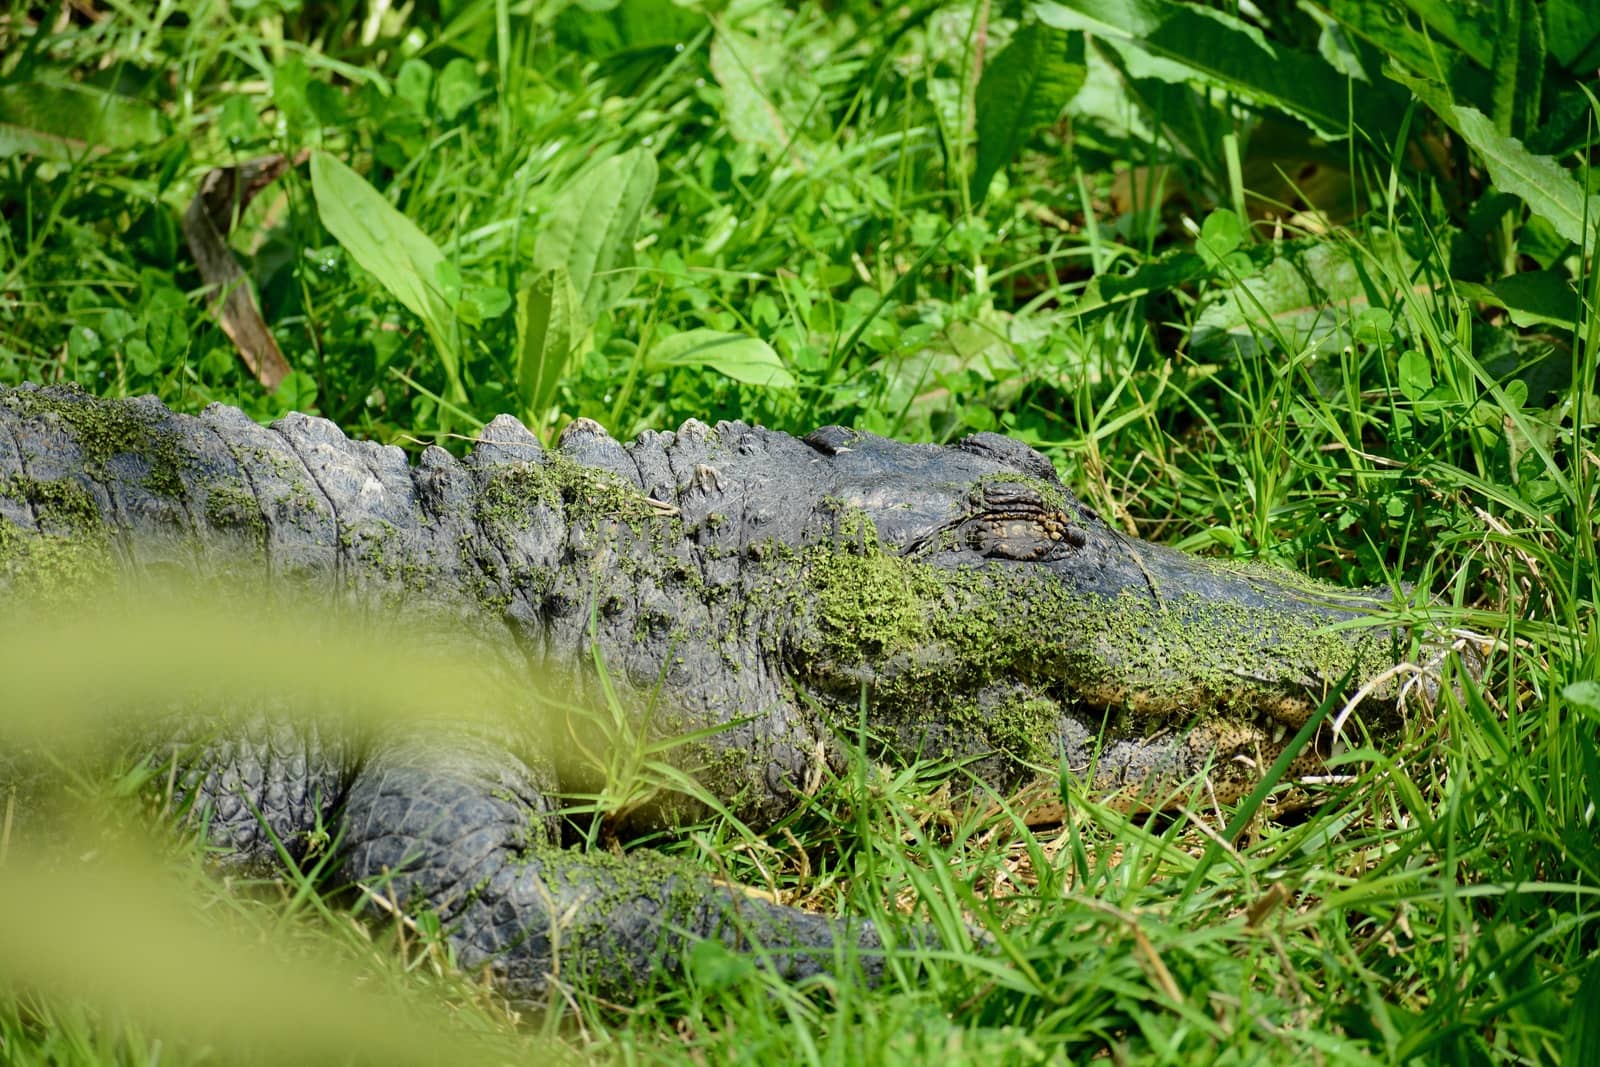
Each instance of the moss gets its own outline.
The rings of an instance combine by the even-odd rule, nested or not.
[[[206,489],[205,518],[213,529],[237,532],[243,535],[253,544],[264,547],[268,540],[268,526],[257,499],[245,484],[235,478],[211,483]]]
[[[931,603],[940,590],[931,569],[904,565],[904,561],[875,547],[866,551],[845,551],[819,555],[807,574],[817,593],[816,615],[836,646],[843,640],[850,658],[858,661],[911,649],[928,636]]]
[[[962,723],[960,718],[953,720],[958,724],[976,726],[993,748],[1008,753],[1021,762],[1050,765],[1059,758],[1059,737],[1062,707],[1056,700],[1036,695],[1013,697],[992,707],[978,707],[976,723]]]
[[[107,463],[117,455],[130,454],[141,458],[149,467],[143,485],[156,494],[180,500],[185,494],[183,479],[191,461],[183,449],[179,436],[159,429],[140,411],[128,403],[96,401],[86,396],[62,395],[37,391],[17,391],[7,399],[29,417],[56,417],[70,428],[90,474],[104,476]]]
[[[977,480],[980,486],[998,483],[1023,485],[1033,490],[1048,510],[1071,514],[1074,510],[1073,502],[1063,487],[1047,480],[1018,472],[1002,471],[984,475]]]
[[[0,482],[0,494],[27,502],[37,518],[41,529],[28,531],[0,517],[0,578],[13,595],[36,599],[45,605],[76,599],[102,586],[114,572],[107,532],[92,498],[80,483],[70,480],[43,482],[17,475]]]
[[[0,482],[0,494],[25,501],[34,512],[42,529],[47,533],[76,536],[103,535],[103,526],[97,506],[83,485],[75,480],[67,479],[45,482],[18,475]]]
[[[634,486],[608,470],[583,466],[558,453],[550,453],[540,462],[507,463],[495,469],[475,502],[475,517],[481,522],[517,529],[528,529],[536,509],[561,508],[568,521],[599,520],[641,525],[664,516],[662,508]]]

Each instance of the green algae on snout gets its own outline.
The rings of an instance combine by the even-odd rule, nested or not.
[[[849,534],[803,551],[784,577],[769,584],[795,618],[768,648],[782,647],[798,677],[839,701],[855,701],[865,686],[874,717],[903,727],[921,722],[946,734],[966,726],[1019,757],[1053,763],[1060,714],[1086,704],[1122,711],[1111,729],[1145,738],[1165,724],[1180,726],[1202,715],[1269,710],[1279,718],[1296,718],[1348,673],[1358,685],[1395,663],[1384,636],[1334,631],[1326,618],[1286,597],[1283,607],[1252,607],[1175,590],[1158,601],[1134,591],[1108,596],[1071,589],[1046,568],[998,562],[938,566],[882,548],[866,516],[854,515],[839,526]],[[1283,582],[1285,589],[1302,589],[1307,579]]]

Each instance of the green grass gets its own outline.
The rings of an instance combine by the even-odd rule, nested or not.
[[[73,381],[110,396],[154,392],[180,411],[222,400],[263,419],[313,409],[363,437],[462,448],[480,423],[511,410],[547,432],[584,415],[619,433],[734,416],[797,432],[828,421],[933,442],[994,428],[1044,448],[1082,498],[1128,531],[1202,552],[1281,563],[1347,585],[1415,583],[1437,594],[1436,620],[1495,640],[1481,682],[1459,676],[1400,751],[1353,751],[1353,782],[1303,818],[1209,810],[1133,818],[1074,795],[1068,824],[1045,833],[953,806],[932,776],[860,767],[774,835],[712,821],[668,844],[708,868],[816,908],[981,925],[991,948],[918,953],[883,987],[786,988],[718,954],[696,953],[684,978],[634,1006],[578,1000],[520,1018],[457,976],[416,931],[350,922],[348,902],[315,879],[240,893],[199,874],[194,845],[161,853],[210,932],[244,939],[286,967],[331,956],[404,1004],[446,1005],[440,1027],[494,1042],[490,1059],[542,1061],[555,1043],[578,1058],[634,1062],[1257,1062],[1572,1062],[1590,1046],[1600,932],[1600,632],[1595,623],[1598,338],[1592,99],[1582,91],[1599,27],[1584,3],[1486,4],[1461,16],[1419,0],[1403,24],[1382,21],[1389,4],[1332,4],[1341,32],[1289,2],[1257,5],[1253,25],[1300,64],[1247,65],[1247,36],[1231,18],[1158,7],[1165,31],[1128,35],[1191,78],[1161,82],[1116,33],[1123,7],[1107,3],[1086,47],[1072,5],[675,4],[629,0],[611,10],[511,1],[190,3],[10,8],[0,32],[0,381]],[[338,221],[352,210],[295,166],[244,209],[230,238],[294,375],[270,395],[254,381],[209,311],[179,221],[206,173],[262,154],[344,161],[436,248],[407,303],[401,267],[364,268]],[[19,989],[0,1004],[1,1059],[21,1063],[204,1063],[300,1056],[241,1027],[203,1028],[9,965]],[[579,252],[564,232],[608,159],[653,159],[657,177],[637,211],[598,212],[616,238]],[[561,271],[577,294],[543,334],[517,322],[526,291],[556,293]],[[737,335],[744,372],[681,338],[694,329]],[[1023,113],[994,110],[1029,71],[1050,88]],[[353,1036],[326,1059],[407,1058]],[[1003,51],[1020,32],[1045,38],[1037,67]],[[37,905],[14,859],[0,882]],[[1329,55],[1366,80],[1325,79]]]

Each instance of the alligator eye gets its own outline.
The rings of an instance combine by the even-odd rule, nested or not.
[[[968,546],[988,557],[1024,561],[1038,561],[1055,557],[1070,549],[1082,547],[1087,543],[1086,534],[1067,512],[1047,504],[1038,490],[1025,482],[997,481],[983,484],[974,496],[975,514],[965,523]]]
[[[969,522],[967,540],[970,547],[988,557],[1028,562],[1035,562],[1056,557],[1071,549],[1081,547],[1087,542],[1083,530],[1055,518],[1003,519],[982,517]]]

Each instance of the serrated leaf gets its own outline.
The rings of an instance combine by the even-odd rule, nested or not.
[[[361,267],[372,274],[391,295],[421,319],[438,353],[450,385],[452,400],[465,400],[457,353],[448,340],[452,319],[451,305],[435,281],[452,270],[437,245],[363,178],[335,157],[319,151],[312,154],[310,166],[313,191],[320,219],[329,232]]]
[[[648,363],[653,370],[671,367],[709,367],[736,381],[752,385],[774,388],[794,388],[796,381],[784,366],[780,357],[766,342],[749,336],[706,329],[694,329],[675,334],[657,343],[649,350]]]
[[[537,428],[543,426],[544,418],[553,404],[557,388],[567,368],[578,352],[588,328],[578,295],[565,268],[557,267],[537,273],[520,291],[517,307],[517,381],[526,423]]]
[[[1022,26],[1007,47],[989,61],[980,80],[975,99],[977,150],[971,185],[972,200],[981,203],[995,174],[1010,163],[1034,130],[1053,121],[1078,93],[1088,76],[1083,34],[1055,29],[1040,22],[1030,22]]]
[[[1587,195],[1577,179],[1553,157],[1536,155],[1528,151],[1518,139],[1501,134],[1488,117],[1476,109],[1457,105],[1450,109],[1453,124],[1466,142],[1485,162],[1492,182],[1496,187],[1521,199],[1534,214],[1544,219],[1565,239],[1581,246],[1586,243],[1586,227],[1592,228],[1600,217],[1600,196]]]
[[[634,241],[642,214],[654,191],[658,174],[655,158],[642,147],[611,158],[580,174],[558,194],[545,216],[533,253],[533,265],[542,271],[565,267],[582,302],[588,322],[620,301],[633,286]]]

